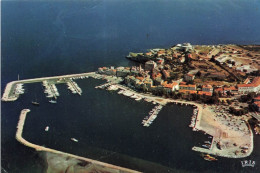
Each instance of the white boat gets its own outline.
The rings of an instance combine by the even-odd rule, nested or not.
[[[78,140],[74,138],[71,138],[72,141],[77,142],[78,142]]]
[[[45,131],[48,131],[49,130],[49,126],[46,126],[45,129]]]
[[[57,101],[53,100],[48,101],[51,103],[57,103]]]

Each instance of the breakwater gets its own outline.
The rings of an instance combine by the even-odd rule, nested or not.
[[[75,158],[77,159],[86,161],[92,164],[97,165],[104,167],[109,171],[115,171],[119,173],[121,172],[124,173],[140,173],[140,172],[133,170],[125,168],[110,164],[87,158],[71,154],[60,151],[45,147],[41,146],[31,143],[23,138],[22,136],[24,124],[26,119],[27,113],[30,112],[30,109],[23,109],[20,114],[19,122],[18,122],[16,135],[16,139],[25,146],[33,148],[38,151],[44,151],[62,155]]]

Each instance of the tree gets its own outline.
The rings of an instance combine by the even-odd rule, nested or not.
[[[226,92],[227,96],[231,96],[233,94],[229,91]]]
[[[228,99],[226,101],[230,106],[232,102]]]

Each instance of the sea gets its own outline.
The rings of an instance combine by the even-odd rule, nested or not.
[[[22,79],[96,71],[98,67],[109,66],[131,66],[137,64],[124,58],[131,52],[144,52],[152,48],[168,48],[179,43],[204,44],[260,44],[260,1],[256,0],[249,1],[245,0],[220,0],[216,1],[206,0],[191,1],[187,0],[136,0],[122,1],[118,0],[54,1],[47,0],[37,1],[1,1],[1,94],[7,83],[18,78]],[[90,78],[75,80],[83,91],[82,96],[72,94],[64,83],[57,85],[60,94],[56,104],[50,104],[43,91],[42,83],[25,84],[25,92],[16,102],[1,102],[1,171],[11,173],[46,173],[46,161],[42,154],[19,143],[15,138],[16,127],[21,110],[27,108],[32,110],[27,116],[23,134],[24,138],[33,143],[62,151],[148,173],[175,172],[183,173],[190,172],[220,173],[231,172],[260,172],[260,136],[254,136],[254,151],[249,157],[238,159],[219,158],[218,162],[209,162],[202,159],[200,154],[191,150],[192,146],[200,146],[210,138],[202,132],[195,132],[188,126],[192,115],[192,107],[186,106],[168,105],[164,107],[150,127],[144,128],[141,123],[143,119],[155,105],[144,101],[138,102],[115,92],[95,89],[95,86],[105,83],[105,81]],[[256,163],[254,167],[242,167],[241,161],[250,160]],[[37,100],[41,106],[37,107],[31,104],[31,100]],[[78,139],[78,143],[71,141],[70,137]],[[47,132],[43,131],[47,125],[51,128]]]

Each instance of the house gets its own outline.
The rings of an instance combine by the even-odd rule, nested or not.
[[[246,94],[252,92],[259,93],[260,89],[260,77],[255,77],[251,83],[247,84],[239,84],[237,85],[238,89],[238,92],[242,94]]]

